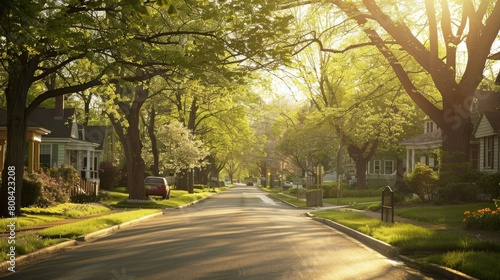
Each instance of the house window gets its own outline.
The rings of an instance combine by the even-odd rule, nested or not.
[[[426,133],[431,133],[437,130],[438,128],[436,124],[432,121],[426,121],[424,127],[425,134]]]
[[[386,160],[384,163],[384,174],[392,174],[394,171],[394,161],[390,160]]]
[[[476,144],[476,145],[471,146],[470,158],[471,168],[473,170],[479,170],[479,145]]]
[[[52,145],[50,144],[40,144],[40,166],[43,167],[50,168],[51,166],[51,155]]]
[[[433,123],[431,122],[427,122],[426,125],[426,133],[430,133],[433,132]]]
[[[484,163],[484,167],[486,168],[490,168],[490,169],[494,168],[494,136],[490,136],[492,137],[485,137],[484,140],[484,159],[485,157]]]
[[[374,163],[374,174],[380,174],[381,168],[381,161],[379,160],[375,160]]]

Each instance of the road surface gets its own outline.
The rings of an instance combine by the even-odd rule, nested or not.
[[[45,259],[16,267],[17,272],[9,274],[5,279],[66,279],[70,280],[85,279],[114,279],[118,280],[141,279],[431,279],[397,261],[388,259],[351,238],[331,228],[305,217],[305,210],[299,210],[270,198],[256,187],[240,185],[187,208],[165,210],[165,215],[154,218],[104,237],[76,246],[68,251],[56,253]]]

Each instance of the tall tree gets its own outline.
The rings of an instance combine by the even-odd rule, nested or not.
[[[394,74],[379,62],[382,57],[372,46],[351,51],[341,56],[325,52],[320,48],[303,50],[298,56],[296,67],[298,74],[297,84],[307,95],[312,109],[322,113],[315,113],[315,117],[318,122],[324,122],[332,128],[337,136],[337,142],[342,146],[341,153],[345,148],[355,165],[358,188],[366,188],[366,176],[367,164],[373,157],[380,146],[386,148],[397,145],[404,124],[413,111],[400,93],[401,86],[395,82]],[[346,37],[350,32],[352,25],[340,21],[336,29],[331,28],[324,30],[321,35],[322,44],[333,44],[343,33]],[[308,25],[317,28],[324,27],[331,19],[331,15],[327,13],[322,16],[318,16]],[[357,38],[346,38],[344,43],[353,42]],[[347,72],[344,65],[350,65]]]
[[[131,50],[117,54],[116,60],[124,65],[144,71],[146,76],[161,74],[173,84],[177,84],[178,88],[172,87],[181,120],[187,128],[196,134],[201,132],[199,125],[200,120],[207,117],[199,115],[201,106],[206,100],[215,99],[217,91],[198,92],[196,83],[209,84],[214,80],[222,78],[235,82],[244,74],[243,70],[249,70],[266,66],[275,63],[285,57],[285,49],[276,47],[277,41],[285,32],[290,18],[271,14],[274,4],[264,1],[258,6],[255,1],[241,1],[236,4],[218,2],[193,1],[176,4],[175,15],[166,15],[169,11],[150,5],[144,5],[149,16],[141,18],[128,29],[127,38],[132,38],[130,44],[134,46]],[[139,123],[129,121],[129,110],[133,109],[135,118],[146,99],[150,98],[151,88],[139,88],[139,91],[123,90],[127,88],[118,83],[114,86],[115,103],[117,110],[113,121],[115,128],[128,131],[123,140],[138,139],[139,129],[130,127]],[[144,173],[144,161],[141,155],[142,146],[138,144],[128,147],[124,144],[128,148],[133,148],[130,152],[136,159],[128,158],[127,168],[137,168],[137,170],[128,170],[129,177],[135,174],[134,179],[129,179],[129,199],[144,199],[144,194],[140,183]],[[127,117],[125,123],[115,116]],[[185,91],[194,93],[186,96]],[[120,26],[120,22],[116,20],[115,25]],[[134,133],[133,138],[129,133]]]
[[[482,80],[484,68],[493,43],[497,40],[500,28],[500,1],[457,1],[449,0],[435,1],[379,2],[372,0],[353,1],[331,0],[324,5],[333,5],[345,14],[343,19],[355,22],[359,27],[358,31],[366,35],[367,40],[356,44],[342,45],[330,45],[322,43],[320,32],[310,33],[307,43],[319,43],[322,51],[333,53],[343,53],[358,46],[374,45],[384,57],[394,72],[409,97],[440,127],[442,132],[443,150],[451,156],[444,158],[443,167],[455,173],[463,171],[452,168],[468,161],[469,140],[473,129],[470,114],[470,106],[473,100],[475,91]],[[429,100],[424,89],[420,88],[412,79],[413,73],[401,59],[411,57],[419,66],[421,71],[425,71],[431,78],[435,87],[440,94],[442,103],[436,104]],[[466,53],[466,65],[461,65],[459,54],[463,49]]]
[[[117,4],[111,3],[105,5],[91,7],[91,3],[84,1],[36,1],[21,0],[19,1],[3,1],[0,7],[0,44],[2,75],[2,84],[6,84],[4,91],[7,109],[7,147],[3,172],[0,204],[0,216],[20,215],[20,208],[27,122],[30,113],[45,100],[60,95],[84,90],[90,87],[100,84],[101,71],[94,76],[83,79],[74,79],[68,75],[68,68],[75,62],[85,60],[102,60],[105,56],[102,51],[111,47],[113,40],[101,33],[95,32],[103,22],[99,19],[98,14],[105,11],[112,17]],[[14,211],[9,211],[7,206],[9,177],[8,173],[9,169],[15,169],[16,206]],[[34,100],[27,99],[29,91],[35,94]],[[43,86],[48,79],[52,80],[50,88]]]

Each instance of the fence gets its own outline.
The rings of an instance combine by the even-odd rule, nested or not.
[[[73,196],[82,194],[93,195],[97,196],[98,195],[99,187],[99,182],[97,181],[89,181],[85,179],[81,178],[80,177],[80,182],[76,185],[71,188],[70,191],[70,196]]]

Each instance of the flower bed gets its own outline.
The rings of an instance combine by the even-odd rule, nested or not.
[[[481,209],[474,212],[466,211],[464,212],[464,216],[465,216],[463,220],[465,224],[465,228],[470,229],[494,230],[500,230],[500,207],[492,211],[490,208]]]

